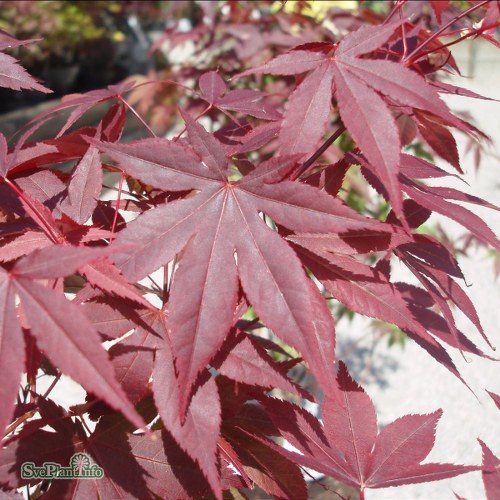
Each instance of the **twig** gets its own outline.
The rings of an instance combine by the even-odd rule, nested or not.
[[[290,180],[295,180],[303,174],[309,167],[313,165],[316,160],[344,133],[346,129],[345,125],[341,125],[322,145],[311,157],[307,160],[294,172],[290,175]]]

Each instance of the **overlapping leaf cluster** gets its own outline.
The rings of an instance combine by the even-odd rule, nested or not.
[[[0,135],[0,428],[5,437],[0,455],[0,489],[8,495],[30,482],[20,476],[20,465],[25,461],[67,463],[74,452],[85,452],[105,470],[103,480],[54,480],[39,498],[193,498],[236,494],[256,485],[277,498],[307,498],[307,488],[300,467],[307,466],[360,490],[435,480],[482,469],[486,491],[494,499],[498,461],[483,442],[483,466],[422,463],[432,448],[439,413],[402,416],[379,433],[373,404],[342,363],[335,364],[335,323],[327,299],[333,299],[355,312],[396,325],[461,380],[460,375],[443,343],[460,351],[488,357],[455,326],[453,306],[463,312],[492,348],[472,303],[459,281],[465,279],[451,249],[434,237],[416,232],[434,211],[456,220],[486,245],[499,249],[497,237],[477,215],[455,201],[498,209],[484,200],[451,188],[427,186],[423,181],[455,175],[402,149],[420,139],[461,173],[452,127],[478,140],[483,133],[451,112],[438,94],[453,93],[481,97],[433,78],[442,65],[457,69],[451,54],[439,39],[451,24],[481,13],[484,21],[475,34],[491,38],[492,7],[475,2],[466,13],[431,2],[435,18],[430,32],[418,20],[405,18],[404,2],[397,2],[387,17],[357,13],[343,29],[348,33],[340,38],[305,15],[274,12],[254,23],[251,4],[240,2],[240,10],[203,7],[206,19],[189,34],[210,57],[235,39],[232,91],[214,68],[191,68],[199,78],[199,91],[184,94],[185,109],[178,113],[185,127],[174,139],[150,138],[121,142],[127,111],[139,116],[124,97],[148,87],[130,82],[70,97],[36,119],[12,145]],[[391,209],[387,216],[376,218],[351,208],[341,195],[342,184],[356,166]],[[85,403],[65,409],[37,390],[36,379],[41,370],[56,376],[67,373],[88,392]],[[48,91],[5,54],[1,54],[0,85]],[[266,47],[293,47],[262,64],[238,36],[249,31]],[[30,141],[31,135],[58,111],[72,109],[60,132],[47,140]],[[418,279],[421,287],[390,280],[391,255],[400,259]],[[77,120],[89,109],[101,102],[112,103],[97,127],[78,127]],[[242,88],[252,75],[296,75],[296,80],[267,79],[267,92]],[[294,401],[321,401],[322,422],[299,406],[271,396],[272,389]],[[313,375],[321,390],[313,392],[299,385],[292,375],[299,365]],[[101,191],[111,174],[119,177],[117,196],[104,202]],[[204,114],[221,127],[213,134],[198,122]],[[25,44],[1,32],[1,48]],[[303,27],[302,36],[283,35],[294,21]],[[23,400],[17,395],[23,373],[29,385]],[[343,152],[332,143],[341,136],[351,145]],[[193,72],[179,70],[179,83],[187,84]],[[203,39],[210,27],[220,26],[219,35]],[[250,64],[244,68],[240,55],[246,51]],[[301,453],[280,446],[285,439]]]

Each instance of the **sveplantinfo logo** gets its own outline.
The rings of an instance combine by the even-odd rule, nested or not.
[[[42,466],[37,467],[33,462],[26,462],[22,464],[21,471],[21,478],[26,479],[97,479],[104,477],[104,470],[100,467],[92,462],[89,456],[85,453],[76,453],[71,457],[69,465],[65,467],[60,464],[53,462],[44,462]]]

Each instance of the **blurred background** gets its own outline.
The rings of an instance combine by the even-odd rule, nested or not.
[[[171,18],[172,2],[139,1],[30,1],[0,1],[0,27],[19,39],[39,39],[40,41],[16,51],[14,55],[31,74],[40,79],[56,93],[48,99],[70,93],[83,92],[119,82],[131,74],[146,73],[151,63],[148,53],[151,43],[150,36],[158,31],[163,32],[167,19]],[[0,96],[0,113],[42,101],[46,97],[38,93],[6,91]]]

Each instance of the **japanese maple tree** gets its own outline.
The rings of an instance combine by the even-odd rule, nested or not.
[[[397,327],[466,385],[448,350],[491,359],[494,348],[461,281],[465,280],[451,244],[420,229],[434,212],[459,222],[479,244],[499,250],[500,242],[488,225],[461,202],[499,210],[486,200],[440,184],[440,179],[463,174],[453,131],[465,134],[478,144],[489,138],[474,124],[449,109],[440,94],[487,99],[439,79],[444,73],[460,71],[448,47],[466,38],[481,37],[498,46],[499,2],[382,2],[383,16],[361,1],[356,11],[324,10],[324,20],[313,15],[308,1],[289,9],[284,2],[199,2],[192,31],[169,28],[152,52],[168,39],[171,47],[190,43],[194,57],[168,64],[159,57],[157,73],[79,95],[68,95],[8,139],[0,134],[0,403],[0,496],[19,499],[21,488],[31,488],[31,498],[59,499],[156,498],[245,498],[255,486],[276,498],[307,498],[306,467],[351,486],[363,498],[367,489],[438,480],[481,470],[488,500],[498,495],[499,460],[482,440],[483,464],[425,463],[434,443],[440,408],[429,414],[402,416],[379,431],[374,405],[340,358],[335,360],[335,316],[331,303]],[[24,462],[67,464],[75,453],[86,453],[104,472],[98,479],[27,478],[20,473]],[[22,68],[13,56],[0,51],[0,87],[51,92]],[[51,398],[51,391],[65,373],[86,390],[86,400],[68,408]],[[456,309],[466,316],[485,340],[487,353],[474,344],[455,324]],[[391,264],[397,257],[414,275],[420,286],[391,279]],[[37,43],[0,31],[0,50]],[[104,110],[96,126],[79,126],[79,119],[99,103]],[[62,112],[66,121],[48,138],[33,138]],[[353,178],[376,194],[351,196]],[[44,393],[36,385],[41,373],[53,380]],[[135,121],[141,129],[131,138],[124,125]],[[315,416],[305,409],[305,401],[320,405]],[[432,154],[448,162],[450,170],[435,165]],[[172,15],[182,14],[182,5],[173,2]],[[306,375],[314,378],[315,384],[301,384]]]

